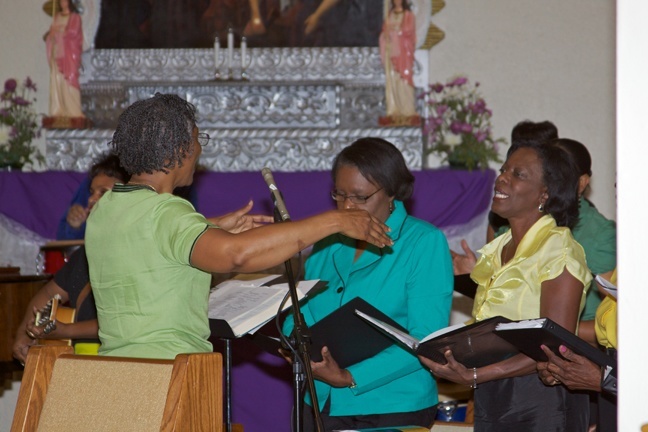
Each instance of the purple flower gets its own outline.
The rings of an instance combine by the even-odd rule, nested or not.
[[[467,133],[471,133],[473,129],[473,127],[471,124],[467,123],[463,123],[462,125],[461,123],[461,132]]]
[[[13,99],[14,104],[21,106],[29,106],[30,104],[30,102],[21,97],[18,96]]]
[[[17,86],[17,81],[14,79],[9,79],[5,81],[5,85],[4,86],[5,92],[13,93],[16,90]]]
[[[475,135],[476,140],[481,143],[482,142],[487,138],[487,132],[485,131],[478,131]]]
[[[456,77],[452,82],[448,84],[449,87],[460,86],[466,83],[467,83],[468,79],[465,77]]]
[[[450,130],[452,133],[457,135],[462,133],[463,129],[463,125],[461,122],[453,121],[450,126]]]
[[[486,104],[484,100],[482,99],[478,99],[474,104],[470,104],[468,109],[472,112],[476,114],[481,114],[485,112],[486,108]]]
[[[30,77],[27,77],[24,83],[24,85],[25,87],[34,91],[37,91],[37,88],[36,83],[33,82]]]
[[[444,85],[440,83],[436,83],[430,86],[430,88],[436,93],[440,93],[443,91],[444,87]]]
[[[438,116],[443,116],[444,113],[448,110],[448,106],[444,104],[440,104],[442,105],[437,105],[435,110]]]

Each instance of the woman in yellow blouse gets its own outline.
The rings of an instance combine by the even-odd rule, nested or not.
[[[575,224],[578,216],[577,171],[572,157],[556,141],[537,148],[519,148],[509,155],[496,180],[492,211],[509,221],[511,229],[482,248],[480,257],[470,276],[478,285],[472,313],[474,321],[479,321],[499,315],[515,320],[548,317],[574,333],[591,279],[582,247],[573,239],[569,228]],[[423,357],[419,358],[435,376],[475,388],[475,431],[526,431],[573,431],[586,430],[589,416],[589,403],[587,395],[573,393],[563,386],[546,386],[536,375],[536,362],[522,353],[506,360],[479,368],[470,369],[456,361],[449,349],[445,354],[448,364],[441,365]]]

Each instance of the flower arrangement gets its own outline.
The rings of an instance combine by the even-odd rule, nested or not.
[[[0,167],[8,167],[21,170],[24,165],[35,161],[44,162],[44,157],[36,147],[32,144],[32,140],[40,135],[40,128],[37,115],[32,106],[36,99],[30,94],[37,91],[36,84],[28,77],[20,86],[14,78],[6,80],[3,91],[0,97]]]
[[[449,80],[446,84],[438,83],[429,86],[429,90],[422,95],[428,108],[428,116],[425,120],[424,127],[424,134],[427,138],[427,153],[436,154],[443,157],[443,162],[447,162],[452,166],[464,168],[470,170],[477,168],[487,169],[489,161],[500,162],[498,151],[498,144],[506,142],[504,138],[494,139],[492,135],[491,119],[492,113],[477,90],[479,83],[470,86],[467,77],[459,76]]]

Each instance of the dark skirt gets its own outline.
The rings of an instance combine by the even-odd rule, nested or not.
[[[589,398],[587,393],[581,392],[571,392],[561,385],[553,386],[545,386],[536,374],[526,376],[497,380],[479,385],[474,394],[475,406],[474,416],[475,422],[474,432],[584,432],[588,430],[589,416]]]

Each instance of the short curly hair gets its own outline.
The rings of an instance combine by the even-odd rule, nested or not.
[[[192,133],[196,123],[196,110],[194,106],[176,95],[156,93],[152,98],[138,101],[129,106],[120,116],[111,143],[114,152],[118,157],[122,165],[130,175],[146,173],[151,174],[157,171],[168,172],[177,165],[182,166],[183,159],[192,152]]]

